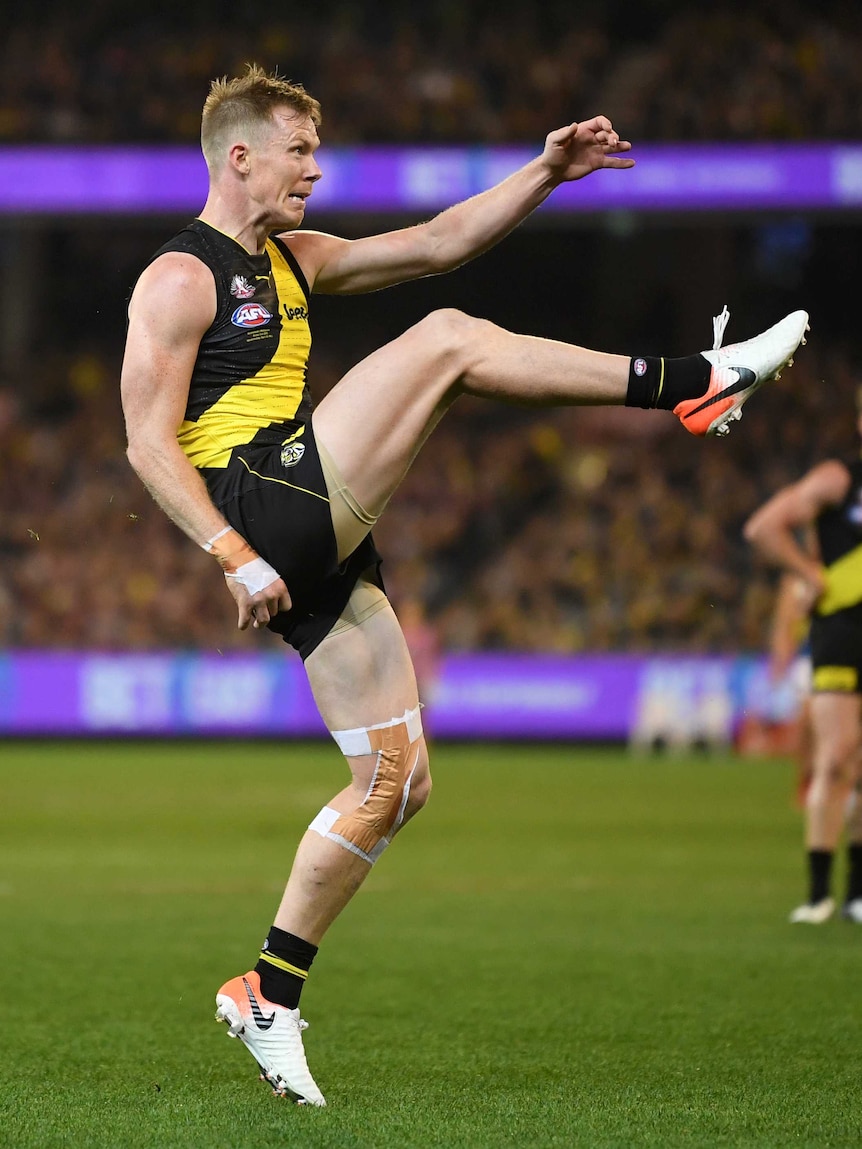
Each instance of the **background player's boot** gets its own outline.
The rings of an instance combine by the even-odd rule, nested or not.
[[[277,1095],[285,1096],[300,1104],[325,1106],[326,1102],[308,1069],[301,1034],[308,1024],[300,1018],[299,1009],[289,1009],[266,1000],[261,994],[259,975],[253,971],[227,982],[218,992],[216,1020],[229,1024],[228,1035],[239,1039],[249,1050],[260,1067],[261,1077],[269,1083]]]
[[[747,341],[722,347],[721,338],[729,316],[726,308],[715,321],[715,343],[713,349],[701,353],[712,366],[708,388],[702,396],[679,403],[673,410],[686,429],[698,436],[727,434],[730,423],[741,418],[743,404],[765,382],[779,377],[784,367],[792,364],[794,354],[808,329],[808,314],[803,311],[795,311],[763,333]]]
[[[830,896],[814,903],[806,903],[798,907],[790,914],[789,921],[794,924],[821,924],[825,922],[833,915],[835,908],[835,902]]]

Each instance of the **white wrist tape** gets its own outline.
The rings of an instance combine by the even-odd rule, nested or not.
[[[281,577],[262,557],[256,558],[238,567],[235,572],[226,572],[225,577],[238,580],[252,596],[262,590]]]
[[[208,540],[201,545],[204,550],[208,552],[212,551],[215,543],[221,538],[234,529],[231,525],[227,525]]]

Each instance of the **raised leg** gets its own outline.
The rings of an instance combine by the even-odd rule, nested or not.
[[[626,395],[629,357],[596,352],[564,343],[510,333],[489,322],[452,310],[438,310],[351,369],[321,402],[314,414],[315,434],[330,453],[355,498],[370,513],[378,516],[439,419],[459,394],[467,393],[497,400],[540,406],[575,404],[623,404]]]

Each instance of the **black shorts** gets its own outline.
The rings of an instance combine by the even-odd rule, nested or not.
[[[823,617],[815,616],[812,621],[810,636],[812,667],[812,690],[818,692],[862,693],[862,620],[856,615],[854,607],[854,614],[849,616],[847,610]]]
[[[384,590],[379,568],[381,560],[370,534],[340,566],[325,482],[310,422],[285,450],[281,441],[271,445],[252,445],[235,448],[227,467],[202,471],[212,500],[228,521],[282,577],[292,598],[292,610],[276,615],[268,625],[306,659],[331,630],[341,614],[359,577],[363,575]]]

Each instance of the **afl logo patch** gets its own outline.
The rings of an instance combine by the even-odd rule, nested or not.
[[[305,445],[298,442],[291,442],[283,446],[280,456],[281,462],[284,467],[291,467],[297,464],[303,457],[305,450]]]
[[[647,369],[647,362],[642,358],[635,358],[633,365],[633,369],[636,376],[641,377],[644,375]]]
[[[238,307],[231,316],[231,323],[242,328],[255,328],[267,324],[272,317],[271,313],[259,303],[247,303]]]

